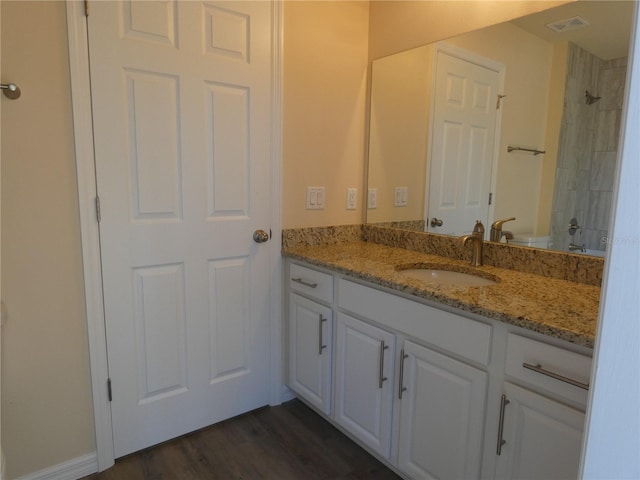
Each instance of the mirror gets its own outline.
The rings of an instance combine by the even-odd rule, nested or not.
[[[450,199],[449,206],[476,203],[487,231],[494,220],[517,217],[504,225],[523,244],[596,255],[604,255],[614,179],[633,3],[625,1],[579,1],[372,61],[367,208],[367,223],[437,233],[447,233],[447,220],[433,214],[438,201],[455,191],[467,196]],[[471,90],[468,96],[488,111],[496,111],[495,132],[467,137],[467,150],[458,148],[460,139],[440,128],[439,105],[468,93],[457,91],[455,82],[434,83],[442,69],[439,55],[443,52],[478,66],[498,72],[497,86],[484,97]],[[490,159],[488,168],[451,161],[457,151],[462,159],[483,148]],[[464,220],[466,232],[473,228],[473,221]]]

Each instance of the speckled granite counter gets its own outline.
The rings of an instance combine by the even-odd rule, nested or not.
[[[351,241],[321,246],[285,246],[282,251],[284,256],[329,269],[333,271],[435,302],[551,336],[576,344],[593,348],[600,295],[600,287],[490,266],[474,267],[480,274],[499,279],[498,284],[481,287],[462,287],[451,285],[436,285],[413,279],[402,274],[396,269],[400,265],[405,268],[421,264],[447,264],[450,269],[464,272],[469,267],[468,262],[399,248],[361,241]]]

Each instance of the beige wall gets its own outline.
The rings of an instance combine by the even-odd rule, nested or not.
[[[546,139],[546,153],[543,159],[539,209],[536,234],[546,235],[550,232],[557,159],[564,106],[568,48],[568,42],[554,44],[550,83]]]
[[[381,0],[371,2],[369,40],[369,57],[373,59],[426,44],[480,28],[557,6],[574,0],[558,0],[554,1],[538,0],[466,0],[388,1]]]
[[[365,114],[367,71],[368,2],[359,1],[287,1],[284,6],[283,164],[282,221],[284,228],[340,224],[361,223],[363,219],[362,211],[365,132]],[[306,186],[324,186],[326,190],[326,206],[324,210],[306,210]],[[346,210],[346,190],[350,187],[358,188],[358,204],[356,210]]]
[[[8,320],[2,331],[2,445],[7,461],[7,478],[14,478],[66,461],[95,450],[82,272],[68,67],[65,7],[63,2],[16,2],[2,0],[2,80],[15,82],[22,89],[22,96],[14,101],[1,97],[2,115],[2,213],[2,297],[8,308]]]
[[[367,222],[371,223],[414,220],[423,220],[424,192],[426,177],[426,166],[431,87],[431,70],[433,62],[433,47],[425,46],[372,61],[368,162],[368,188],[377,188],[377,208],[367,210]],[[403,207],[394,207],[394,193],[396,187],[408,187],[408,204]]]

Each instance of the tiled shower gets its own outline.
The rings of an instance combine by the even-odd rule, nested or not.
[[[560,137],[552,215],[551,238],[554,249],[568,250],[570,244],[579,245],[592,250],[606,250],[607,233],[611,204],[626,73],[627,57],[604,60],[570,43],[568,52],[564,108]],[[572,236],[569,232],[569,223],[574,217],[579,227]],[[587,101],[587,91],[598,100]]]

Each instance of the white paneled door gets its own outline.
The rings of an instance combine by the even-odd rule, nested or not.
[[[112,417],[116,458],[269,403],[269,248],[253,241],[253,232],[258,229],[269,231],[270,212],[271,2],[129,1],[91,2],[88,20],[97,181],[101,215],[100,228],[108,359],[112,391]]]
[[[431,120],[432,136],[430,155],[430,174],[427,224],[430,231],[443,234],[458,235],[470,232],[478,218],[487,224],[489,211],[489,199],[496,132],[498,97],[500,81],[500,72],[486,66],[466,60],[442,51],[437,51],[433,115]],[[431,219],[442,220],[442,224],[437,224],[431,225]]]

